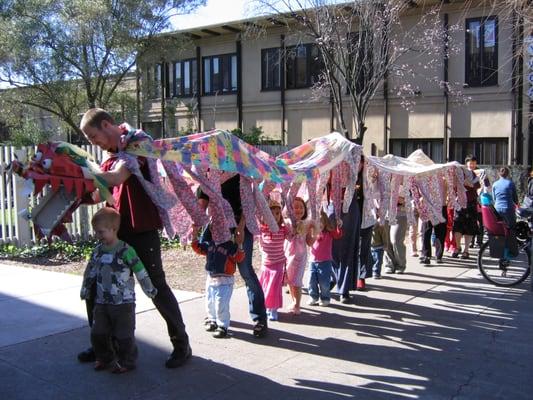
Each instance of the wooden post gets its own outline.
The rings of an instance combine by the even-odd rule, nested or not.
[[[14,173],[14,208],[16,213],[15,220],[15,232],[17,240],[19,246],[27,246],[31,244],[31,234],[29,218],[28,217],[29,213],[28,209],[29,205],[29,196],[25,194],[23,188],[25,180]],[[24,148],[20,149],[16,149],[12,148],[12,160],[16,154],[16,156],[19,161],[24,162],[27,160],[28,151]]]

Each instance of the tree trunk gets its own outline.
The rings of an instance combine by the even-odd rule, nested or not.
[[[356,124],[357,124],[356,137],[354,141],[358,144],[361,145],[363,144],[364,135],[367,129],[363,120],[359,119],[357,119]]]

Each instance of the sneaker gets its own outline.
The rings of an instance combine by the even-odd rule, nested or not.
[[[341,301],[342,304],[349,304],[351,303],[351,299],[350,296],[342,296],[340,301]]]
[[[431,263],[430,258],[428,257],[422,257],[424,258],[420,258],[420,262],[421,264],[430,265]]]
[[[254,337],[262,338],[262,337],[266,336],[266,335],[268,331],[268,327],[266,321],[259,321],[254,325],[253,332]]]
[[[93,369],[96,371],[102,371],[107,369],[108,367],[108,363],[104,362],[105,361],[96,360],[94,363]]]
[[[206,320],[204,325],[205,331],[210,332],[214,332],[217,328],[218,327],[215,321]]]
[[[319,301],[316,299],[311,298],[307,301],[307,305],[311,306],[315,306],[319,304]]]
[[[444,262],[442,258],[437,258],[436,261],[437,264],[443,264],[443,262]]]
[[[212,335],[215,338],[224,338],[228,336],[228,333],[227,328],[222,327],[218,326]]]
[[[356,289],[360,291],[365,291],[366,289],[365,279],[359,279],[357,280]]]
[[[401,269],[396,269],[396,273],[399,274],[404,274],[405,270],[405,268]]]
[[[278,313],[277,309],[271,309],[267,310],[267,315],[269,320],[272,321],[278,321]]]
[[[385,270],[385,273],[390,274],[394,274],[395,272],[393,268],[389,267],[388,266]]]
[[[191,358],[192,354],[192,350],[189,344],[185,352],[180,349],[174,349],[173,351],[165,363],[165,367],[170,369],[177,368],[181,366]]]
[[[461,256],[461,259],[469,259],[470,257],[468,252],[463,252]]]
[[[451,255],[452,258],[458,258],[459,256],[459,251],[455,250]]]
[[[499,267],[504,273],[506,272],[509,265],[510,265],[510,261],[508,260],[502,259],[500,260],[499,261]]]
[[[111,371],[112,373],[116,374],[120,374],[129,372],[135,369],[135,366],[128,366],[122,365],[117,361],[116,360],[113,364]]]
[[[95,362],[96,360],[94,349],[91,347],[77,354],[78,361],[82,363]]]
[[[415,251],[411,253],[411,257],[419,257],[419,256],[418,252]]]
[[[376,274],[372,276],[372,278],[377,280],[381,279],[381,275],[377,274]]]
[[[323,307],[326,307],[330,305],[330,300],[326,299],[324,300],[320,300],[319,305]]]

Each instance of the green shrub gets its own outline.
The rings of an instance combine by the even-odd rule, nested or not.
[[[232,130],[231,133],[249,144],[254,145],[261,144],[262,140],[261,136],[264,134],[262,126],[256,127],[258,126],[252,126],[247,132],[243,132],[241,129],[237,128]]]
[[[91,240],[87,241],[81,241],[73,243],[62,241],[53,242],[49,244],[45,244],[22,247],[23,248],[10,244],[5,244],[0,246],[0,259],[19,259],[42,258],[46,258],[68,262],[88,260],[96,244],[96,240]]]
[[[21,247],[11,244],[6,244],[0,245],[0,259],[8,259],[21,260],[35,258],[47,258],[53,260],[67,262],[76,262],[89,260],[93,250],[98,242],[94,239],[83,241],[78,241],[73,243],[69,243],[64,241],[55,241],[51,243]],[[170,239],[161,237],[161,247],[163,250],[172,249],[178,249],[181,247],[179,239]]]
[[[179,238],[175,237],[177,238],[170,239],[162,236],[160,237],[161,241],[161,246],[162,250],[173,249],[177,249],[181,248],[181,244]]]

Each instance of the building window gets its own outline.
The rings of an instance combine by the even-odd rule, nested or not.
[[[161,84],[163,69],[163,64],[156,64],[148,67],[146,71],[146,80],[147,84],[146,87],[148,98],[153,99],[157,99],[161,97]]]
[[[306,44],[287,48],[286,63],[286,88],[290,89],[307,88],[319,81],[320,74],[323,68],[318,48],[312,44]]]
[[[466,35],[465,50],[466,56],[465,77],[465,81],[468,85],[473,87],[498,85],[498,30],[497,17],[488,17],[486,18],[475,18],[466,20]]]
[[[224,54],[226,55],[221,55],[206,57],[203,58],[204,68],[203,72],[204,82],[203,92],[204,95],[225,94],[237,93],[237,56],[234,54]]]
[[[450,139],[450,160],[454,160],[463,164],[467,155],[472,155],[476,156],[478,160],[478,164],[485,165],[508,165],[508,138],[456,138],[454,139]]]
[[[197,91],[197,63],[196,59],[190,59],[188,60],[179,61],[174,63],[174,78],[173,97],[190,97],[196,95]]]
[[[413,152],[418,149],[420,149],[430,158],[436,163],[443,163],[443,139],[390,139],[390,153],[394,154],[394,155],[406,158]]]
[[[281,86],[281,56],[280,58],[281,52],[280,48],[272,48],[268,49],[261,49],[262,69],[262,90],[279,90]]]

